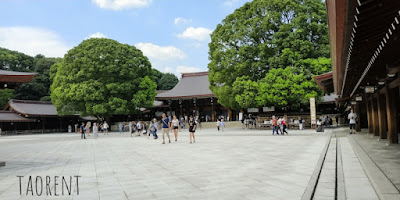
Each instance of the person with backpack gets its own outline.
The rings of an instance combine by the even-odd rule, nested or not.
[[[166,134],[169,140],[169,143],[171,143],[170,137],[169,133],[170,129],[171,128],[169,119],[167,118],[165,113],[163,113],[161,121],[162,130],[163,134],[163,143],[161,144],[165,144],[165,136]]]

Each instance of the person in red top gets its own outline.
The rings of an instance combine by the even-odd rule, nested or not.
[[[285,118],[283,117],[281,121],[283,128],[282,135],[284,135],[284,133],[288,134],[288,132],[286,130],[287,126]]]
[[[276,116],[272,116],[272,120],[273,132],[273,136],[276,130],[277,135],[279,135],[278,128],[278,123],[276,118],[274,117]]]

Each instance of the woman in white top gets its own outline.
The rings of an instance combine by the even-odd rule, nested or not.
[[[97,123],[93,123],[93,133],[96,140],[98,136],[98,128]]]
[[[108,136],[108,125],[106,121],[105,121],[103,125],[104,135],[106,135],[107,134]]]
[[[178,133],[179,125],[179,121],[176,116],[173,116],[172,125],[174,131],[175,141],[175,142],[177,141]]]

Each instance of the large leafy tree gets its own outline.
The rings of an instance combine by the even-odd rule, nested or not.
[[[0,110],[1,110],[7,105],[9,100],[14,97],[13,90],[11,89],[0,89]]]
[[[158,89],[163,90],[171,90],[179,81],[177,77],[174,74],[170,73],[165,73],[161,78],[159,81],[157,90]]]
[[[0,48],[0,69],[5,70],[19,71],[26,72],[33,71],[34,63],[34,58],[28,55],[15,51],[9,50],[4,48]]]
[[[83,115],[93,115],[107,117],[111,115],[137,113],[141,107],[152,107],[156,91],[156,84],[149,78],[151,75],[151,65],[147,57],[144,56],[142,52],[133,46],[125,44],[121,44],[114,40],[106,39],[93,38],[84,41],[76,47],[68,51],[61,62],[52,67],[51,72],[56,74],[51,74],[51,78],[53,82],[51,86],[51,100],[57,109],[58,113],[62,115],[80,113]]]
[[[61,61],[61,58],[47,58],[42,55],[36,55],[33,62],[34,64],[33,71],[38,73],[32,81],[27,83],[22,84],[15,92],[15,96],[17,99],[32,100],[46,100],[46,101],[50,100],[50,87],[51,83],[50,76],[50,70],[51,66]]]
[[[311,94],[317,96],[322,94],[315,86],[311,76],[330,71],[329,44],[325,6],[321,0],[255,0],[244,5],[233,13],[227,16],[217,27],[211,35],[209,55],[210,62],[208,66],[210,72],[209,76],[210,88],[217,97],[222,105],[233,108],[244,108],[267,105],[276,105],[280,107],[284,107],[302,103]],[[268,81],[266,76],[272,74],[283,79],[285,75],[279,72],[290,72],[294,75],[304,77],[303,81],[308,83],[304,85],[300,84],[300,89],[307,91],[304,95],[291,92],[281,98],[271,98],[262,93],[275,94],[270,90],[260,90]],[[287,87],[274,84],[276,88],[287,89]],[[315,88],[316,92],[309,90],[308,84],[313,84],[311,88]],[[295,99],[295,95],[303,95]],[[306,85],[308,88],[301,88]],[[278,71],[269,71],[274,69]],[[253,97],[248,99],[249,95]]]

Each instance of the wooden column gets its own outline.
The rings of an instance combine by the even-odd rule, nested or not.
[[[378,128],[379,129],[378,121],[377,104],[375,98],[374,100],[374,95],[372,95],[371,101],[372,113],[373,129],[374,136],[379,136],[379,132]]]
[[[228,108],[228,116],[230,121],[232,121],[232,112],[230,108]]]
[[[182,106],[182,100],[179,100],[180,112],[180,114],[183,118],[184,116]],[[179,120],[180,120],[180,119],[179,118]]]
[[[389,143],[391,144],[398,143],[398,128],[400,127],[397,127],[397,107],[398,101],[396,104],[396,100],[395,97],[391,91],[387,83],[385,87],[386,103],[386,110],[388,130],[388,135]]]
[[[387,124],[386,115],[385,100],[381,94],[380,96],[378,92],[377,97],[378,115],[379,133],[380,139],[387,139]]]
[[[360,132],[361,130],[361,119],[360,121],[361,117],[360,112],[360,107],[358,101],[356,105],[354,105],[355,110],[354,108],[354,110],[357,116],[356,126],[355,129],[356,127],[356,132]]]
[[[367,115],[368,125],[369,133],[373,133],[372,118],[372,107],[371,109],[370,101],[368,99],[367,95],[364,95],[365,102],[367,110]]]
[[[215,109],[214,102],[214,98],[211,98],[212,109],[212,113],[211,120],[214,121],[215,121]]]

